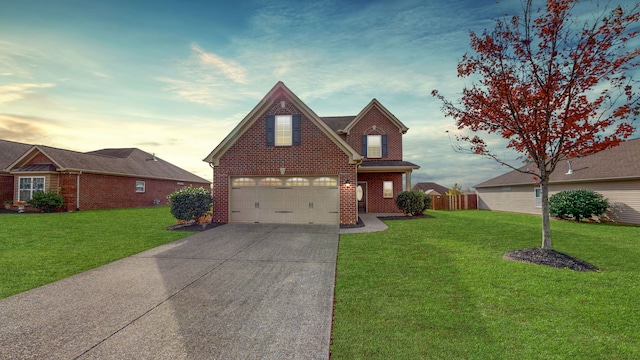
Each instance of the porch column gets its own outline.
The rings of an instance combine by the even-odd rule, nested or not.
[[[405,191],[410,191],[411,189],[411,171],[408,171],[404,174],[406,174],[406,178],[405,176],[406,182],[405,187]]]

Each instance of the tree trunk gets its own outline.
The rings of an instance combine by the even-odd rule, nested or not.
[[[548,174],[544,173],[540,182],[541,194],[542,220],[542,249],[552,250],[552,243],[550,227],[550,223],[548,187],[549,178]]]

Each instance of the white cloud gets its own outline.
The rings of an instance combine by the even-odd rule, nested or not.
[[[30,94],[34,93],[36,89],[50,88],[56,85],[49,83],[40,84],[30,83],[16,83],[14,84],[4,85],[0,86],[0,105],[19,100],[23,99]]]
[[[227,78],[234,82],[243,84],[247,82],[245,69],[232,60],[225,59],[213,53],[206,53],[201,47],[194,43],[191,48],[195,55],[199,60],[201,66],[207,70],[219,71]]]

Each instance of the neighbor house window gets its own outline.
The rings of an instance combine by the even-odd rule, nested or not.
[[[393,182],[391,181],[383,181],[383,198],[393,198]]]
[[[45,186],[45,177],[19,177],[19,201],[27,201],[31,199],[34,193],[39,191],[44,192]]]
[[[144,193],[145,191],[145,181],[136,181],[136,192],[139,193]]]
[[[382,156],[382,136],[380,135],[368,135],[367,138],[367,155],[365,155],[369,158],[381,158]]]
[[[542,206],[542,191],[540,187],[538,187],[534,189],[535,204],[533,205],[537,208],[541,208]]]

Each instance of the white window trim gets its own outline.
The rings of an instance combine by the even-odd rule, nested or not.
[[[382,136],[380,135],[367,135],[367,158],[382,158]],[[372,146],[372,139],[376,139],[377,144],[376,146]],[[372,149],[376,152],[372,156]]]
[[[393,198],[393,181],[383,181],[383,198]],[[386,189],[388,184],[390,188],[389,190],[391,191],[390,195],[385,194],[385,187]]]
[[[534,190],[534,207],[537,208],[542,208],[542,191],[541,187],[535,187]]]
[[[24,176],[18,178],[18,201],[27,201],[31,199],[32,199],[34,193],[36,192],[33,185],[34,183],[34,179],[42,179],[42,190],[37,190],[40,191],[46,191],[46,177],[44,176]],[[24,190],[20,188],[21,179],[31,179],[31,186],[30,186],[28,199],[25,200],[21,199],[21,192]]]
[[[141,180],[137,180],[139,181],[136,181],[136,193],[145,193],[146,191],[146,182]],[[141,188],[140,190],[140,186],[141,184]]]
[[[275,133],[274,146],[292,146],[293,134],[293,119],[292,115],[275,115]],[[286,124],[282,122],[287,122]]]

